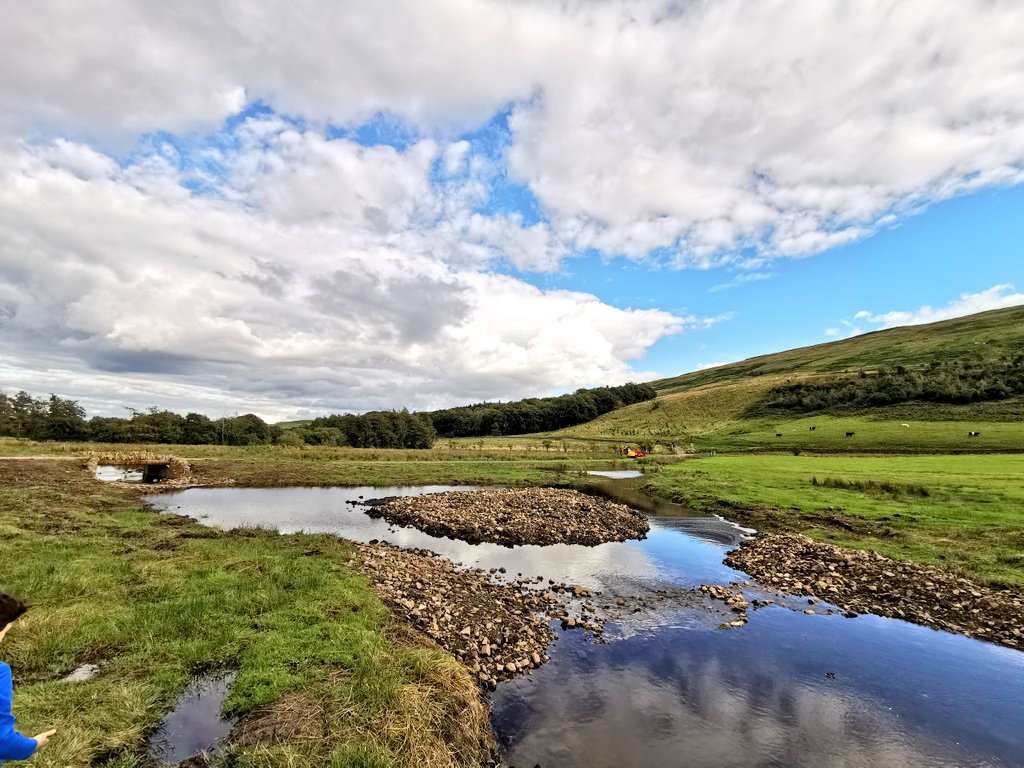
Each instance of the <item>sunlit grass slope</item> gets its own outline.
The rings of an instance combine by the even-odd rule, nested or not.
[[[771,413],[755,408],[773,388],[789,384],[821,382],[843,373],[853,374],[882,367],[923,367],[937,361],[962,360],[980,363],[1009,359],[1024,353],[1024,307],[1015,307],[927,325],[886,330],[828,344],[792,350],[655,382],[660,395],[656,400],[622,408],[557,435],[650,443],[696,451],[769,450],[872,451],[884,450],[939,451],[1024,450],[1024,402],[1019,398],[966,405],[914,403],[844,412],[836,415],[809,415],[786,412]],[[973,430],[981,435],[968,438]]]
[[[735,382],[740,378],[766,375],[853,372],[874,367],[903,365],[910,367],[928,364],[935,360],[958,359],[992,360],[1024,353],[1024,306],[991,311],[931,324],[903,327],[868,333],[848,339],[761,356],[739,362],[652,382],[660,392],[669,393],[717,382]]]

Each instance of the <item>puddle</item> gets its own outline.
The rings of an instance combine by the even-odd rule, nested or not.
[[[207,525],[228,529],[239,527],[268,527],[284,533],[304,532],[329,533],[360,542],[385,541],[405,548],[426,548],[465,565],[483,568],[504,568],[508,576],[537,576],[622,594],[669,586],[696,586],[703,582],[739,579],[741,574],[722,564],[724,545],[735,546],[743,539],[744,531],[715,517],[674,518],[651,517],[651,530],[645,540],[606,543],[595,547],[576,545],[524,545],[509,547],[487,543],[473,545],[463,541],[432,536],[412,527],[399,527],[364,514],[365,507],[351,503],[376,497],[483,489],[463,486],[425,486],[421,487],[293,488],[252,489],[240,488],[195,488],[146,498],[156,509],[188,515]]]
[[[550,650],[551,660],[530,674],[499,685],[492,698],[492,724],[506,764],[521,765],[644,768],[651,766],[853,766],[1021,766],[1024,753],[1024,653],[890,619],[871,616],[805,615],[778,605],[751,611],[746,626],[723,630],[708,625],[704,610],[675,606],[606,622],[604,644],[590,643],[581,632],[562,632]],[[368,517],[352,502],[364,498],[469,489],[465,487],[375,488],[193,489],[149,498],[151,505],[224,528],[259,525],[285,532],[328,532],[358,541],[385,540],[401,546],[427,548],[469,566],[506,568],[508,576],[539,576],[602,590],[595,602],[661,588],[684,588],[747,578],[722,563],[725,553],[744,538],[746,531],[728,522],[647,496],[633,479],[605,481],[597,491],[648,512],[651,529],[647,539],[585,547],[570,545],[500,547],[435,537]],[[750,599],[760,595],[753,587],[745,592]]]
[[[101,671],[101,666],[97,664],[83,664],[74,670],[69,674],[60,680],[60,682],[71,683],[86,682],[96,677]]]
[[[591,470],[586,472],[588,475],[612,479],[629,479],[643,477],[644,473],[638,470]]]
[[[106,482],[118,482],[139,483],[143,483],[143,470],[138,468],[102,465],[96,467],[95,474],[96,479]]]
[[[150,756],[161,765],[174,765],[198,754],[215,752],[234,725],[234,721],[222,719],[221,712],[223,703],[235,678],[234,672],[198,678],[192,681],[150,740]]]

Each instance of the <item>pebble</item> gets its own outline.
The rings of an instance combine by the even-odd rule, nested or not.
[[[650,526],[646,516],[628,506],[573,490],[546,488],[524,488],[463,492],[454,492],[378,499],[368,502],[367,514],[397,525],[412,526],[432,535],[459,539],[472,543],[487,541],[510,547],[523,544],[544,545],[564,543],[592,546],[611,541],[645,538]]]
[[[1024,596],[1012,591],[985,586],[939,568],[889,559],[875,552],[846,549],[797,534],[764,534],[727,554],[726,564],[752,575],[763,584],[789,594],[808,596],[810,605],[823,597],[840,608],[844,616],[852,618],[864,613],[902,619],[933,628],[975,637],[1013,648],[1024,649]]]
[[[415,628],[457,657],[477,678],[482,688],[493,689],[499,681],[540,666],[548,659],[546,649],[556,632],[538,616],[562,619],[564,629],[585,629],[598,637],[603,630],[600,620],[569,615],[567,605],[554,592],[531,588],[522,580],[512,583],[494,581],[488,573],[480,569],[459,569],[449,560],[426,550],[406,550],[385,543],[356,545],[355,563],[369,579],[371,588],[381,599]],[[559,584],[560,594],[573,595],[573,588]]]

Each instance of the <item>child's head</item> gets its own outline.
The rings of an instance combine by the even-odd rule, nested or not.
[[[0,639],[3,638],[12,623],[22,616],[28,609],[28,604],[23,600],[5,589],[0,588]]]

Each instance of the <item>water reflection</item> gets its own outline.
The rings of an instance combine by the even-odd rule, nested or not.
[[[616,593],[630,593],[642,589],[736,579],[740,575],[722,564],[725,543],[731,546],[740,540],[740,529],[714,517],[693,518],[693,530],[686,522],[670,518],[652,518],[648,538],[642,541],[613,542],[593,547],[566,545],[505,547],[486,543],[474,545],[458,540],[432,536],[411,527],[400,528],[366,515],[363,507],[349,503],[382,496],[423,494],[455,490],[480,490],[472,487],[425,486],[421,487],[291,488],[257,489],[235,488],[197,488],[149,497],[148,502],[161,511],[178,512],[219,528],[266,526],[284,533],[302,532],[335,534],[356,541],[384,540],[405,548],[426,548],[465,565],[484,568],[505,568],[508,575],[538,576]]]
[[[521,766],[616,766],[853,766],[859,768],[899,766],[1024,766],[1024,653],[890,619],[813,615],[776,607],[751,612],[748,625],[723,631],[708,610],[664,608],[606,627],[607,644],[591,644],[579,633],[564,633],[550,651],[553,659],[533,674],[500,685],[493,697],[493,725],[509,764]],[[182,513],[223,528],[260,525],[286,532],[327,532],[358,541],[386,540],[404,547],[425,547],[464,564],[581,584],[624,595],[659,587],[682,587],[744,578],[721,563],[725,552],[742,538],[744,531],[725,521],[688,512],[669,515],[650,508],[651,531],[645,540],[586,547],[568,545],[504,547],[433,537],[410,528],[396,528],[345,502],[379,496],[468,489],[436,486],[417,488],[192,489],[149,499],[157,508]]]
[[[199,678],[191,682],[151,739],[151,755],[162,764],[175,764],[195,755],[215,750],[233,727],[233,722],[221,718],[221,708],[236,676],[232,673]]]
[[[143,482],[143,470],[138,468],[134,468],[115,466],[102,465],[96,467],[95,476],[98,480],[106,482],[120,482],[139,483]]]
[[[893,645],[873,620],[804,616],[779,608],[758,612],[750,624],[738,632],[663,627],[596,648],[570,633],[561,638],[553,660],[531,675],[500,686],[494,695],[492,723],[510,765],[614,767],[679,766],[908,766],[1019,765],[1024,745],[1019,725],[1024,721],[1024,654],[904,624],[902,641]]]

